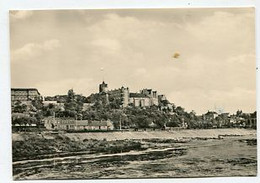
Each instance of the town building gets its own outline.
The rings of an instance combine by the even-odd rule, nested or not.
[[[54,106],[58,105],[57,101],[45,101],[44,99],[43,104],[43,106],[46,107],[50,105],[54,105]]]
[[[42,124],[38,122],[36,118],[29,115],[31,114],[28,113],[12,113],[12,130],[13,132],[22,131],[35,131],[44,130],[44,128]]]
[[[91,108],[94,104],[95,103],[83,103],[82,110],[83,111],[85,111]]]
[[[205,116],[205,120],[211,120],[211,121],[215,119],[218,115],[218,113],[214,111],[209,111],[203,116]]]
[[[94,121],[88,120],[77,120],[70,118],[56,118],[52,116],[44,119],[44,125],[47,130],[52,130],[71,131],[84,131],[91,130],[89,131],[96,130],[106,130],[104,131],[113,130],[114,128],[113,123],[109,120],[104,121],[104,120],[99,121],[95,120]]]
[[[65,103],[67,100],[67,95],[58,95],[54,96],[48,96],[44,97],[44,102],[45,100],[47,104],[47,101],[53,102],[52,101],[54,102],[55,101],[58,103]]]
[[[251,117],[247,119],[246,122],[246,127],[248,128],[252,128],[256,129],[257,127],[257,118],[255,117]]]
[[[114,128],[114,127],[111,121],[109,120],[103,120],[99,121],[95,120],[91,121],[92,120],[78,120],[77,122],[76,120],[75,130],[81,131],[84,130],[91,130],[89,131],[96,130],[105,130],[103,131],[113,130]]]
[[[60,118],[56,118],[53,116],[49,116],[51,117],[47,117],[43,119],[45,128],[48,130],[70,130],[74,129],[75,123],[75,119],[65,118],[64,119]]]
[[[12,120],[13,121],[20,118],[25,118],[30,117],[30,114],[28,113],[19,113],[13,112],[11,116]]]
[[[29,103],[34,100],[42,100],[42,97],[38,90],[34,88],[11,88],[11,103],[13,104],[18,101],[23,102],[21,103],[26,103],[30,102]]]

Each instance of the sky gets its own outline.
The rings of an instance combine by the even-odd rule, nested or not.
[[[198,115],[216,108],[233,113],[239,109],[245,112],[254,112],[256,108],[256,76],[254,8],[206,8],[182,9],[124,9],[82,10],[49,10],[27,11],[10,11],[10,18],[11,87],[36,87],[43,96],[51,96],[59,94],[66,94],[71,87],[77,94],[82,94],[86,96],[98,92],[98,86],[104,79],[110,89],[118,88],[122,86],[129,87],[130,92],[137,92],[144,88],[150,88],[157,90],[158,94],[165,94],[168,100],[178,106],[182,106],[188,111],[194,110]],[[173,58],[176,53],[180,56]]]

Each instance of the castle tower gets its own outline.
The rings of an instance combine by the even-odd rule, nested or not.
[[[123,107],[127,107],[129,103],[129,88],[128,87],[126,88],[122,87],[121,89],[122,95]]]
[[[107,91],[108,85],[103,81],[99,86],[99,93],[104,93],[102,92],[106,93]]]

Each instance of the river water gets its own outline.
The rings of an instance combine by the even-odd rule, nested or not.
[[[141,151],[131,151],[126,153],[108,154],[84,154],[57,158],[36,160],[30,160],[18,161],[13,163],[14,177],[15,180],[33,179],[78,179],[123,178],[154,178],[163,177],[167,178],[182,177],[196,177],[241,176],[256,176],[257,170],[257,154],[255,137],[225,137],[222,139],[190,139],[186,141],[177,142],[151,141],[142,141],[143,146],[149,147]]]

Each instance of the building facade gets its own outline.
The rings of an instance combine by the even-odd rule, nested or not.
[[[145,95],[149,97],[150,101],[150,105],[149,103],[150,106],[154,105],[158,105],[158,98],[157,91],[155,91],[151,89],[142,89],[140,93]]]
[[[38,90],[34,88],[11,88],[11,100],[12,104],[13,104],[18,101],[25,102],[31,101],[34,100],[42,100],[42,97]]]
[[[107,84],[103,81],[99,86],[99,93],[103,93],[102,92],[106,93],[108,88],[108,84]]]
[[[126,88],[122,86],[121,88],[117,89],[111,90],[107,92],[108,94],[109,99],[117,99],[121,101],[122,108],[123,107],[127,107],[129,103],[129,89],[128,87]]]
[[[104,120],[99,121],[83,120],[77,120],[69,118],[56,118],[51,116],[44,119],[44,125],[47,130],[52,130],[71,131],[84,131],[91,130],[89,131],[96,130],[106,130],[104,131],[113,130],[114,128],[113,123],[109,120],[104,121]]]
[[[147,107],[154,106],[152,105],[158,106],[161,100],[166,100],[166,97],[163,95],[158,95],[156,90],[150,89],[143,89],[139,92],[135,93],[130,93],[130,91],[128,87],[123,87],[116,89],[112,90],[108,90],[108,84],[103,81],[99,86],[99,93],[92,94],[86,99],[88,99],[88,103],[94,103],[98,101],[99,101],[103,104],[108,104],[114,102],[117,104],[120,103],[120,107],[124,108],[129,106],[142,107]]]
[[[144,94],[140,93],[130,93],[130,96],[129,103],[135,107],[149,107],[150,105],[150,98]]]

